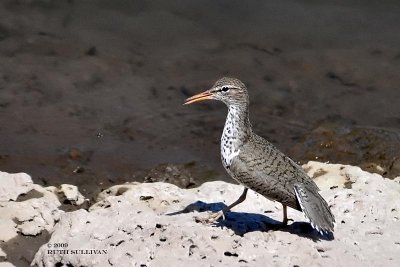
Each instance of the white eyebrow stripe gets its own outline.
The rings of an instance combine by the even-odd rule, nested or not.
[[[240,88],[235,86],[229,85],[223,85],[219,87],[219,90],[222,90],[222,88],[227,87],[230,89],[240,89]]]

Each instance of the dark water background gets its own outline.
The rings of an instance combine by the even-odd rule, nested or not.
[[[244,81],[249,88],[251,103],[251,119],[255,130],[297,161],[305,162],[311,159],[352,164],[393,177],[400,174],[400,3],[396,1],[124,1],[99,1],[4,0],[0,5],[0,170],[11,172],[28,172],[36,183],[50,185],[68,183],[78,185],[88,196],[113,184],[136,180],[181,179],[181,187],[194,186],[204,181],[219,179],[230,181],[220,164],[219,141],[227,110],[222,103],[211,102],[190,106],[181,106],[185,98],[210,87],[221,76],[234,76]]]

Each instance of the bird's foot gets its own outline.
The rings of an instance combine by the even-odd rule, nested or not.
[[[291,219],[285,218],[287,219],[284,218],[282,222],[282,225],[285,226],[288,224],[288,221],[293,221],[293,219]]]
[[[225,220],[225,216],[223,211],[221,209],[221,211],[214,213],[211,214],[206,218],[195,217],[195,221],[198,222],[205,224],[212,224],[219,220],[222,216],[223,220]]]

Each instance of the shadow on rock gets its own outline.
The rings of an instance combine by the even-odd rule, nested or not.
[[[225,227],[233,230],[236,235],[242,236],[247,233],[255,231],[260,231],[264,232],[273,231],[277,231],[288,232],[299,236],[308,238],[314,241],[323,240],[333,240],[334,238],[333,234],[329,234],[321,235],[319,232],[312,228],[310,224],[306,222],[295,222],[289,225],[284,225],[280,222],[264,215],[255,213],[235,212],[230,211],[225,213],[225,220],[220,220],[214,224],[214,226],[221,227]],[[223,202],[207,203],[201,201],[197,201],[190,204],[180,211],[166,214],[166,215],[171,216],[187,213],[195,211],[200,212],[218,212],[227,206]]]
[[[36,236],[26,236],[21,234],[1,244],[1,247],[6,254],[6,258],[0,257],[0,263],[4,260],[8,261],[16,266],[23,267],[27,267],[31,266],[31,263],[36,253],[43,244],[47,243],[50,239],[50,234],[45,230]]]

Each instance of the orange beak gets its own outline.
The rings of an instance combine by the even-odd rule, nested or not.
[[[209,99],[213,99],[212,98],[213,93],[208,90],[201,93],[195,95],[191,97],[186,99],[184,103],[184,105],[190,104],[201,101]]]

